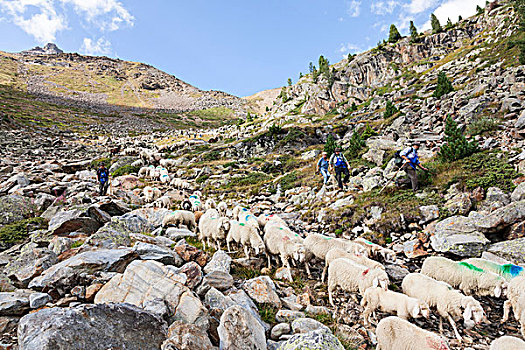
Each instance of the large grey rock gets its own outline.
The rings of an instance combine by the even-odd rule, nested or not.
[[[304,312],[290,310],[280,309],[276,314],[275,318],[277,322],[289,322],[293,321],[297,319],[304,318],[305,316]]]
[[[311,318],[298,318],[293,321],[291,326],[294,334],[299,333],[307,333],[323,328],[329,330],[329,328],[323,324]]]
[[[39,248],[37,244],[31,242],[22,247],[18,256],[7,264],[4,271],[6,275],[20,287],[23,288],[27,287],[30,280],[40,275],[45,270],[49,268],[58,261],[55,253],[46,248]]]
[[[89,349],[94,350],[121,349],[134,350],[158,350],[167,335],[167,326],[165,322],[149,313],[131,305],[121,304],[111,304],[107,305],[82,305],[72,308],[57,308],[43,309],[37,312],[24,316],[20,321],[18,328],[19,350],[25,350]]]
[[[215,349],[212,344],[206,333],[202,331],[202,329],[194,325],[187,324],[177,321],[170,325],[168,332],[168,338],[162,345],[161,350],[211,350]]]
[[[41,307],[45,305],[50,301],[52,300],[51,296],[49,294],[45,293],[33,293],[29,295],[30,308],[32,309],[36,309]]]
[[[34,214],[35,207],[32,203],[30,199],[17,195],[11,195],[7,196],[0,196],[0,226],[13,223],[30,217]]]
[[[142,242],[138,242],[134,245],[133,249],[138,255],[142,260],[153,260],[158,261],[166,265],[170,265],[181,266],[183,263],[183,261],[177,253],[166,248],[151,244]]]
[[[514,202],[525,200],[525,182],[522,182],[515,188],[511,195],[511,200]]]
[[[29,294],[21,291],[17,291],[13,292],[0,292],[0,316],[11,315],[23,315],[29,308]]]
[[[444,206],[450,214],[455,215],[465,215],[471,210],[472,206],[472,202],[469,195],[466,193],[459,193],[447,201]]]
[[[129,303],[141,307],[148,301],[158,298],[163,299],[168,306],[171,317],[179,303],[180,298],[183,293],[190,290],[184,285],[187,279],[186,275],[174,266],[164,265],[158,262],[150,260],[145,261],[135,260],[126,269],[123,274],[115,275],[95,296],[95,303]]]
[[[199,298],[194,295],[189,290],[181,295],[177,308],[173,317],[173,321],[181,321],[187,324],[191,324],[201,328],[202,331],[206,332],[209,327],[208,312],[201,302]]]
[[[500,257],[502,257],[510,261],[515,264],[525,264],[525,238],[517,238],[519,239],[510,240],[497,243],[493,244],[489,246],[488,251]]]
[[[462,216],[453,216],[441,221],[434,225],[430,225],[427,229],[430,234],[432,248],[436,251],[441,252],[446,252],[458,255],[464,257],[480,256],[484,249],[490,242],[477,228],[473,220],[470,218]]]
[[[227,309],[222,315],[220,320],[220,324],[217,330],[220,338],[220,349],[242,350],[246,349],[261,350],[266,350],[266,341],[265,330],[255,318],[241,306],[236,305]]]
[[[289,324],[287,323],[279,323],[272,328],[271,332],[270,337],[275,340],[279,340],[279,339],[282,335],[290,333],[290,331],[291,329]]]
[[[263,304],[269,304],[277,308],[281,308],[281,302],[276,292],[276,288],[274,283],[269,276],[262,276],[245,281],[242,287],[248,295],[258,303]]]
[[[39,276],[33,279],[29,284],[29,288],[42,289],[48,290],[54,288],[70,288],[77,284],[81,274],[86,273],[92,274],[97,271],[112,272],[122,272],[130,262],[138,256],[129,248],[123,249],[114,249],[110,250],[104,249],[83,252],[52,266],[46,270]]]
[[[219,290],[226,290],[233,286],[233,277],[229,273],[216,270],[212,270],[211,272],[204,276],[202,283],[202,287],[207,290],[208,287],[213,287]]]
[[[515,128],[517,129],[521,129],[525,128],[525,110],[523,110],[520,115],[519,117],[516,121],[514,125]]]
[[[206,274],[212,271],[220,271],[229,274],[231,265],[232,258],[226,253],[222,250],[217,250],[214,254],[212,258],[208,264],[203,269]]]
[[[49,230],[55,234],[65,234],[73,232],[81,232],[89,235],[94,233],[100,228],[100,223],[95,219],[87,216],[86,211],[81,209],[73,209],[71,210],[60,210],[53,216],[49,222]]]
[[[302,350],[306,349],[311,350],[344,350],[344,348],[340,342],[330,331],[325,328],[320,328],[320,329],[307,333],[303,333],[297,334],[293,336],[282,344],[278,349],[281,350]]]
[[[421,206],[419,209],[422,216],[421,221],[418,223],[422,225],[439,218],[440,213],[437,205],[429,205],[425,206]]]
[[[173,212],[167,209],[161,208],[154,208],[151,207],[138,209],[132,211],[127,214],[131,216],[134,215],[141,217],[147,221],[150,224],[155,227],[161,226],[163,220],[165,216],[169,215]]]
[[[481,232],[488,233],[492,233],[501,231],[506,228],[515,223],[525,220],[525,200],[520,200],[522,201],[513,202],[506,206],[501,208],[494,211],[489,215],[487,215],[484,219],[476,220],[476,226]]]

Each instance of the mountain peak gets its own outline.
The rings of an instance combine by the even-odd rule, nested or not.
[[[25,55],[54,55],[63,53],[63,49],[62,51],[56,44],[52,43],[47,43],[43,48],[38,46],[35,47],[29,50],[22,51],[21,53]]]

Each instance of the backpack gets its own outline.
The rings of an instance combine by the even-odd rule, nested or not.
[[[403,150],[399,150],[395,152],[394,157],[394,165],[398,167],[402,166],[405,162],[405,159],[402,158],[400,154],[402,151]],[[413,151],[412,147],[411,150],[407,155],[413,152]]]
[[[335,166],[338,167],[345,167],[346,165],[346,164],[344,160],[343,156],[337,156],[336,154],[335,159]]]
[[[107,170],[105,169],[101,171],[100,176],[100,182],[105,182],[109,179],[108,178]]]

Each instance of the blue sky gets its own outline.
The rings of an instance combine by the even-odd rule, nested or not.
[[[443,24],[449,16],[454,23],[460,13],[464,17],[474,14],[476,5],[484,5],[486,0],[226,0],[28,0],[0,0],[0,51],[16,52],[53,41],[65,51],[96,55],[103,55],[150,64],[204,90],[221,90],[240,96],[246,96],[262,90],[283,86],[289,77],[296,81],[300,72],[306,73],[310,61],[316,62],[321,53],[335,64],[346,54],[364,51],[376,45],[378,41],[387,37],[390,24],[395,23],[403,34],[408,34],[408,20],[413,20],[420,31],[429,27],[429,15],[434,11]]]

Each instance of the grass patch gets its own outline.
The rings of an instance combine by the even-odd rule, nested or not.
[[[235,264],[232,268],[232,276],[237,277],[235,278],[247,280],[255,278],[261,276],[261,274],[260,270],[247,267],[239,266],[235,266]]]
[[[261,320],[271,325],[273,325],[277,323],[275,319],[276,314],[278,310],[274,306],[267,304],[258,304],[258,309]]]
[[[473,136],[477,135],[481,135],[487,133],[498,130],[501,122],[497,119],[485,116],[475,119],[468,127],[467,130],[467,134]]]
[[[244,176],[232,178],[226,186],[227,188],[236,187],[243,187],[257,185],[267,181],[271,179],[271,177],[261,172],[253,172]]]
[[[113,177],[116,177],[126,175],[133,173],[138,173],[138,172],[140,169],[141,168],[137,166],[133,166],[128,164],[129,165],[125,165],[115,170],[112,174]]]
[[[47,222],[44,218],[38,217],[23,220],[10,224],[3,226],[0,230],[0,242],[10,244],[14,244],[23,242],[28,236],[30,231],[38,230],[39,229],[43,229],[47,227]]]
[[[185,239],[187,244],[188,244],[194,247],[207,253],[211,256],[216,252],[216,249],[212,248],[214,247],[207,246],[205,249],[203,246],[202,242],[201,242],[195,237],[186,237]]]
[[[281,190],[284,191],[297,187],[298,181],[299,183],[297,173],[296,171],[292,171],[292,172],[285,175],[280,179]]]

